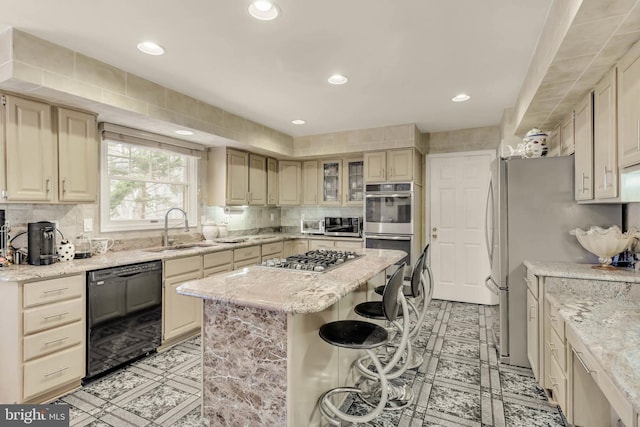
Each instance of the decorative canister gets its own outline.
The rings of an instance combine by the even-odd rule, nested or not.
[[[69,261],[74,259],[75,253],[75,249],[74,245],[66,240],[62,240],[56,247],[56,252],[58,256],[58,261]]]
[[[225,237],[228,235],[228,231],[227,224],[219,224],[218,227],[219,233],[219,237]]]
[[[202,227],[202,234],[205,240],[212,240],[218,237],[219,231],[219,227],[213,224],[204,224]]]
[[[522,156],[524,158],[531,158],[542,157],[547,154],[548,149],[546,141],[548,135],[537,128],[533,128],[527,133],[523,139]]]

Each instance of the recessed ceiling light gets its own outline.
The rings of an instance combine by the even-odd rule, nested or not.
[[[248,10],[251,15],[255,18],[259,20],[266,20],[264,21],[272,20],[278,17],[279,13],[278,7],[269,0],[256,0],[250,4]]]
[[[294,119],[296,120],[292,120],[291,123],[294,124],[298,125],[302,125],[306,123],[306,121],[301,119]]]
[[[462,102],[466,101],[470,99],[470,96],[466,94],[462,93],[455,96],[451,99],[454,102]]]
[[[195,133],[189,130],[176,130],[175,133],[181,135],[189,136],[194,134]]]
[[[147,54],[156,56],[159,55],[163,55],[165,51],[163,47],[154,42],[150,41],[146,41],[138,43],[137,48],[142,52]]]
[[[338,85],[345,84],[348,80],[349,79],[345,76],[340,74],[334,74],[328,78],[328,82],[331,84]]]

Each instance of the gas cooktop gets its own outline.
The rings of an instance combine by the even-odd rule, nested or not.
[[[317,249],[301,254],[293,255],[286,258],[274,258],[263,261],[260,265],[267,267],[314,272],[325,272],[340,266],[347,262],[351,261],[365,255],[359,254],[352,251]]]

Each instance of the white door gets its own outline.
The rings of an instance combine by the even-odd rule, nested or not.
[[[484,286],[484,280],[491,272],[485,239],[486,223],[485,218],[487,194],[490,180],[490,164],[495,154],[489,151],[483,151],[429,156],[430,234],[429,232],[432,271],[435,284],[433,298],[481,304],[497,304],[497,296]]]

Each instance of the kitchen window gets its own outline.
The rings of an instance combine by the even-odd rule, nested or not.
[[[159,229],[164,227],[164,218],[167,210],[173,207],[179,207],[187,212],[190,224],[197,224],[197,156],[185,153],[186,150],[174,150],[168,145],[157,143],[153,146],[149,144],[138,144],[109,137],[109,132],[104,132],[101,148],[101,231],[113,231]],[[178,227],[182,225],[182,219],[171,217],[171,227]]]

